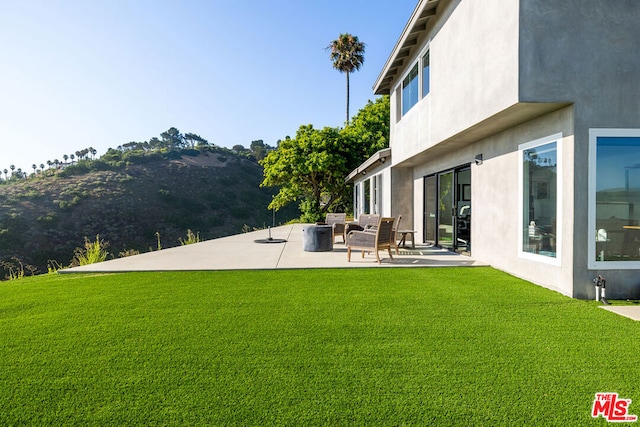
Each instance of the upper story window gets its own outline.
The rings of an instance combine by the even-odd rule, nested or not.
[[[416,63],[402,83],[402,114],[405,115],[418,101],[418,86],[419,82],[418,77],[418,64]]]
[[[430,63],[429,50],[422,56],[422,98],[429,94],[430,90],[430,74],[429,69]]]
[[[413,65],[408,73],[404,78],[401,85],[396,88],[396,121],[398,121],[415,105],[422,99],[426,97],[430,92],[430,51],[427,49]]]

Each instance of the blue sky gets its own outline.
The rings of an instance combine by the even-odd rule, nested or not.
[[[333,69],[325,47],[343,31],[356,35],[366,44],[365,65],[351,77],[351,116],[375,96],[371,88],[418,1],[412,0],[272,0],[268,2],[253,0],[22,0],[0,2],[0,35],[2,54],[0,73],[0,170],[13,165],[29,172],[33,163],[39,164],[91,146],[101,155],[108,149],[132,141],[146,141],[171,127],[198,134],[216,145],[230,147],[260,139],[271,146],[288,135],[293,136],[300,125],[312,123],[315,127],[342,126],[345,119],[345,75]]]

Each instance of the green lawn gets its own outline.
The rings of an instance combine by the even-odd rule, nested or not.
[[[291,425],[420,425],[494,426],[499,425],[606,425],[605,419],[590,417],[595,392],[618,392],[621,398],[633,399],[629,413],[640,414],[640,323],[599,309],[597,302],[573,300],[489,268],[368,269],[115,274],[111,275],[48,275],[0,284],[0,425]]]

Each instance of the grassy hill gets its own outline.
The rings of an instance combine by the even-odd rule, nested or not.
[[[203,240],[239,233],[244,229],[271,225],[273,217],[267,207],[276,189],[259,188],[262,177],[262,167],[255,162],[227,153],[206,152],[195,155],[184,155],[170,160],[158,158],[154,161],[72,175],[69,171],[36,177],[0,185],[0,260],[9,261],[15,257],[46,272],[48,260],[55,260],[64,266],[69,264],[75,248],[83,245],[85,236],[93,241],[97,235],[109,243],[108,251],[114,256],[125,250],[136,250],[143,252],[157,249],[157,232],[163,248],[179,245],[179,238],[185,238],[189,228]],[[285,222],[299,215],[296,208],[277,212],[276,223]]]

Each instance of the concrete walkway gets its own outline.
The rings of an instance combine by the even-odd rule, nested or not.
[[[640,321],[640,306],[620,306],[604,305],[599,307],[606,310],[607,310],[622,316],[627,317],[631,319],[636,321]]]
[[[425,246],[418,246],[414,249],[400,249],[400,255],[396,256],[394,251],[392,261],[386,251],[380,251],[382,264],[377,263],[374,254],[367,254],[362,258],[360,252],[352,253],[351,262],[347,262],[347,251],[345,245],[338,240],[332,252],[303,252],[303,224],[292,224],[271,229],[271,238],[276,239],[285,239],[286,243],[269,243],[264,245],[254,241],[269,238],[269,230],[263,230],[210,240],[195,244],[171,248],[79,267],[61,270],[60,273],[115,272],[150,271],[234,270],[239,269],[287,269],[306,268],[419,267],[468,266],[482,265],[471,258],[444,250]]]

